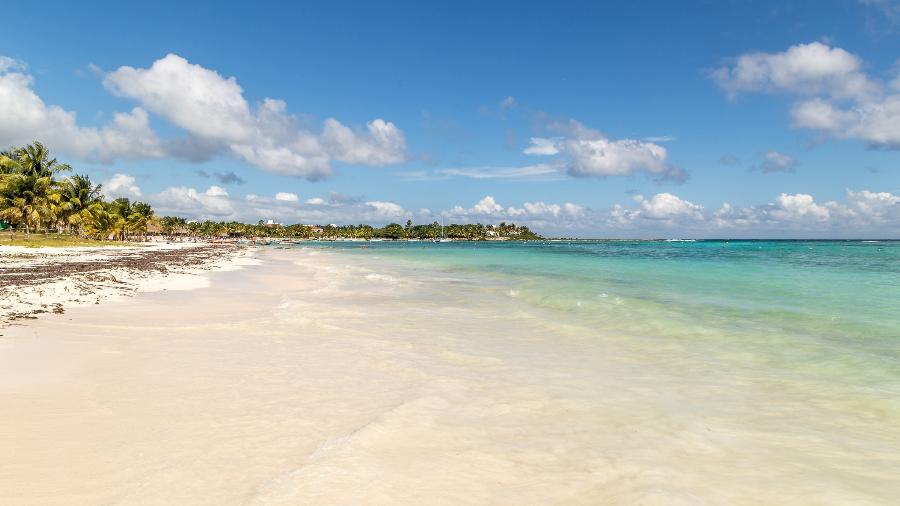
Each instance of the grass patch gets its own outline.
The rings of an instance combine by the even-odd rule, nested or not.
[[[60,234],[32,234],[27,236],[23,233],[19,232],[14,235],[5,231],[0,234],[0,246],[19,246],[32,248],[53,247],[88,247],[111,246],[129,246],[135,244],[127,242],[98,240],[87,239],[72,235]]]

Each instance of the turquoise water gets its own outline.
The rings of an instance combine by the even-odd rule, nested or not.
[[[628,485],[603,485],[595,497],[627,497],[623,503],[643,502],[650,482],[662,505],[690,495],[689,504],[766,503],[763,499],[803,504],[881,504],[900,493],[896,477],[900,471],[900,242],[824,241],[578,241],[530,243],[305,243],[299,247],[326,256],[333,270],[320,279],[333,280],[342,271],[341,294],[368,293],[365,306],[352,306],[363,323],[379,336],[394,336],[434,357],[456,357],[453,376],[471,391],[488,392],[503,404],[505,392],[526,384],[546,415],[550,406],[561,403],[545,427],[536,413],[508,423],[537,443],[548,442],[571,448],[574,470],[586,462],[619,469]]]
[[[734,330],[781,331],[786,335],[804,336],[881,355],[886,352],[896,359],[900,343],[900,241],[870,242],[793,241],[603,242],[502,243],[367,243],[364,250],[358,243],[320,243],[318,247],[378,255],[445,272],[466,272],[493,279],[533,304],[578,313],[611,315],[621,311],[662,312],[670,319],[685,323],[720,325]],[[625,301],[629,309],[620,309]]]
[[[900,241],[708,241],[686,242],[638,241],[508,242],[410,243],[400,242],[352,243],[319,243],[319,247],[396,260],[417,269],[412,275],[468,274],[471,282],[508,295],[527,306],[551,310],[550,317],[567,318],[593,328],[600,337],[630,337],[656,341],[653,345],[698,348],[708,340],[719,350],[753,352],[744,356],[745,360],[850,382],[856,379],[868,387],[877,388],[882,381],[894,394],[900,380]]]

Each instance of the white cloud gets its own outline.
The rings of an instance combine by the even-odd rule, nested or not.
[[[486,196],[474,205],[472,209],[475,213],[485,215],[490,215],[503,212],[503,207],[498,204],[492,196]]]
[[[229,196],[228,192],[224,188],[217,186],[213,185],[208,188],[204,193],[205,196],[214,197],[225,197]]]
[[[782,221],[790,222],[811,220],[816,221],[823,221],[829,219],[830,213],[826,206],[818,205],[812,196],[807,194],[795,194],[791,195],[782,193],[777,198],[774,205],[769,212],[775,219]]]
[[[785,92],[805,97],[792,105],[790,113],[793,126],[819,130],[837,139],[861,139],[873,147],[900,149],[900,91],[894,82],[885,84],[864,74],[861,59],[840,48],[833,48],[818,42],[794,46],[781,53],[751,53],[740,56],[734,65],[714,70],[712,78],[733,97],[740,92]]]
[[[635,198],[639,208],[630,208],[616,204],[606,212],[593,212],[589,217],[595,222],[605,223],[611,229],[607,233],[613,236],[631,235],[641,237],[653,236],[700,237],[864,237],[900,237],[900,196],[885,192],[857,191],[847,190],[845,204],[834,201],[817,202],[811,194],[779,194],[773,202],[739,209],[726,202],[714,212],[669,193],[658,194],[648,199],[641,196]]]
[[[524,202],[523,207],[528,214],[533,215],[542,215],[554,217],[559,217],[562,208],[559,204],[547,204],[543,202]]]
[[[322,134],[301,127],[295,116],[288,113],[284,101],[268,98],[252,108],[234,77],[227,77],[170,53],[147,68],[124,66],[104,75],[103,85],[114,94],[137,101],[141,105],[128,112],[115,113],[108,124],[99,128],[78,126],[75,113],[44,102],[33,90],[33,78],[24,71],[25,65],[7,57],[0,57],[0,144],[22,144],[39,139],[63,153],[90,161],[111,162],[120,158],[137,159],[174,157],[192,161],[203,161],[220,154],[228,155],[267,171],[315,180],[332,175],[332,160],[361,165],[377,166],[406,162],[406,144],[403,132],[394,124],[380,119],[371,120],[363,131],[354,131],[332,118],[326,121]],[[161,141],[151,126],[148,111],[186,132],[188,136]]]
[[[319,135],[299,127],[296,118],[287,112],[286,102],[266,97],[254,112],[234,77],[226,78],[213,70],[194,64],[175,54],[169,54],[145,69],[124,66],[106,75],[104,81],[107,88],[116,94],[136,100],[148,109],[188,132],[193,140],[178,145],[180,155],[189,159],[203,159],[211,152],[226,151],[238,158],[267,171],[315,180],[331,175],[331,159],[353,164],[377,166],[406,162],[406,147],[404,133],[392,123],[377,119],[367,123],[365,131],[355,132],[331,117],[325,121],[323,134]]]
[[[330,117],[325,123],[322,141],[334,158],[347,163],[381,166],[381,165],[402,163],[407,160],[405,138],[403,133],[392,123],[379,119],[367,123],[365,132],[355,132],[334,119]]]
[[[110,179],[102,183],[102,189],[105,196],[109,198],[121,198],[119,197],[134,198],[141,197],[142,193],[140,188],[136,184],[135,177],[124,174],[118,173],[113,175]]]
[[[848,207],[854,216],[863,216],[866,220],[878,223],[884,223],[893,222],[895,225],[900,222],[900,196],[887,192],[872,192],[867,190],[863,190],[856,192],[848,189],[847,193]]]
[[[182,186],[169,188],[149,198],[150,202],[156,208],[159,215],[178,215],[191,218],[212,219],[223,219],[232,218],[235,214],[235,204],[225,191],[217,187],[211,187],[204,192],[198,192],[196,189]]]
[[[818,94],[825,93],[837,98],[861,97],[877,92],[879,86],[870,80],[861,70],[862,62],[860,58],[840,48],[833,48],[819,42],[795,45],[780,53],[767,53],[757,52],[740,55],[732,66],[722,67],[712,72],[713,79],[731,95],[749,91],[784,91],[805,94]]]
[[[275,194],[275,199],[279,201],[292,202],[296,202],[299,200],[299,196],[296,194],[288,192],[279,192]]]
[[[564,157],[567,172],[573,177],[595,177],[624,176],[643,171],[660,180],[684,181],[686,173],[667,162],[668,152],[665,148],[655,143],[632,139],[610,140],[597,131],[586,127],[577,121],[571,120],[561,128],[569,134],[563,137],[551,138],[536,137],[531,139],[529,147],[524,150],[525,154],[550,156],[560,154]]]
[[[170,54],[156,61],[147,69],[123,66],[105,76],[104,83],[107,88],[118,95],[138,100],[149,110],[165,118],[175,125],[197,136],[221,140],[225,142],[241,142],[253,136],[254,118],[239,86],[234,77],[225,78],[216,72],[194,64],[175,54]]]
[[[405,161],[405,141],[402,133],[396,126],[379,119],[368,123],[368,133],[343,136],[336,142],[329,136],[334,152],[328,152],[317,135],[297,127],[295,118],[287,114],[284,102],[266,98],[254,114],[234,78],[224,78],[214,71],[189,63],[179,56],[170,54],[154,63],[148,70],[124,66],[104,76],[104,84],[114,93],[137,100],[149,110],[188,132],[189,138],[172,140],[164,145],[152,129],[145,108],[137,107],[127,113],[116,113],[110,123],[102,128],[82,127],[77,124],[75,113],[44,103],[32,88],[33,78],[22,71],[25,65],[6,57],[0,57],[0,142],[7,144],[24,144],[38,138],[64,153],[91,161],[109,162],[121,158],[141,159],[174,156],[201,161],[223,150],[260,168],[278,173],[317,179],[331,174],[330,159],[366,165],[381,165]],[[326,125],[329,131],[348,129],[331,118]]]
[[[703,207],[678,197],[670,193],[659,193],[648,199],[640,195],[634,197],[635,201],[639,203],[641,208],[641,216],[656,220],[700,219],[702,219],[702,215]]]
[[[91,161],[108,162],[120,158],[155,158],[163,155],[159,139],[150,127],[147,112],[138,107],[127,113],[117,113],[108,124],[100,128],[78,126],[75,112],[67,111],[58,106],[46,104],[33,90],[33,77],[22,70],[25,66],[6,57],[0,61],[0,144],[5,145],[20,145],[40,140],[59,152]]]
[[[377,201],[370,201],[365,203],[365,205],[370,207],[380,216],[386,218],[393,218],[398,219],[407,215],[408,214],[403,207],[393,202]]]
[[[837,138],[853,138],[865,140],[873,147],[883,147],[893,149],[900,149],[900,94],[892,94],[877,100],[863,101],[844,107],[822,99],[815,99],[795,104],[791,112],[792,119],[795,126],[822,130]]]
[[[540,155],[549,156],[558,154],[560,150],[557,146],[558,142],[562,141],[562,138],[550,138],[532,137],[530,140],[530,144],[524,151],[525,154],[532,155]]]
[[[521,207],[505,207],[496,201],[493,196],[486,196],[469,208],[465,208],[458,205],[440,214],[452,220],[465,223],[474,222],[486,222],[513,221],[534,226],[551,226],[555,228],[566,228],[577,223],[579,219],[586,216],[587,210],[582,206],[571,203],[557,204],[541,202],[524,202]]]
[[[768,151],[763,156],[763,161],[759,168],[763,172],[767,173],[778,172],[793,172],[799,164],[792,156],[776,151]]]
[[[323,205],[326,203],[324,199],[317,197],[314,198],[306,199],[305,203],[309,205]]]

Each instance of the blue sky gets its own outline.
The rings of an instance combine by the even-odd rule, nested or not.
[[[900,213],[900,79],[900,3],[884,0],[828,2],[635,2],[628,6],[593,2],[443,2],[330,2],[326,5],[262,2],[159,3],[126,8],[112,2],[44,3],[17,6],[16,19],[37,21],[8,24],[0,36],[3,64],[0,135],[2,145],[42,139],[61,157],[106,185],[108,193],[151,201],[159,210],[198,218],[327,222],[431,220],[525,222],[546,233],[594,236],[897,236]]]

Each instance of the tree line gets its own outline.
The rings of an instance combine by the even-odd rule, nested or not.
[[[258,223],[248,224],[234,221],[228,222],[205,221],[201,222],[191,222],[179,217],[165,216],[159,220],[161,234],[173,236],[180,235],[211,238],[220,237],[275,237],[313,239],[344,239],[367,240],[371,239],[416,240],[434,240],[442,237],[442,227],[437,221],[430,224],[414,225],[409,219],[405,226],[395,223],[391,223],[383,227],[374,227],[366,224],[350,225],[330,225],[322,226],[298,224],[287,225]],[[453,224],[443,227],[443,237],[461,240],[486,240],[495,238],[513,240],[534,240],[543,239],[525,226],[503,223],[497,225],[477,224]]]
[[[431,240],[443,237],[466,240],[482,240],[496,238],[523,240],[542,239],[526,227],[503,223],[498,225],[468,224],[453,224],[443,227],[437,223],[414,225],[409,219],[404,226],[394,222],[381,228],[363,224],[338,226],[291,225],[267,224],[262,221],[252,224],[236,222],[190,221],[184,218],[172,216],[157,217],[150,204],[122,198],[107,200],[102,193],[102,185],[94,183],[87,175],[72,174],[72,167],[51,157],[48,148],[38,141],[25,146],[0,151],[0,229],[7,227],[23,230],[27,235],[36,232],[51,232],[71,234],[86,238],[126,241],[145,237],[149,234],[198,237],[289,237],[309,239],[408,239]]]

